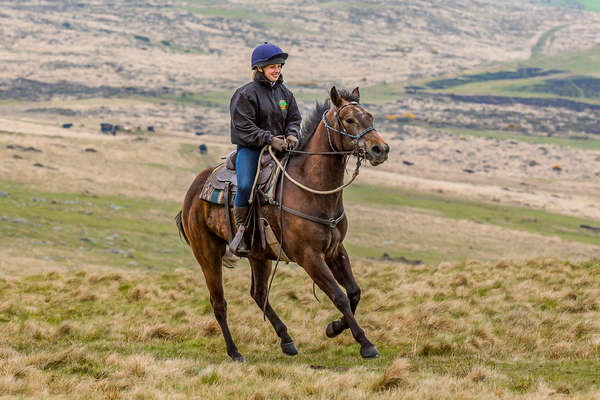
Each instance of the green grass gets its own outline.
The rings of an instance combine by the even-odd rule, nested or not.
[[[470,83],[446,89],[438,90],[431,89],[427,91],[431,92],[466,95],[489,95],[513,97],[544,98],[554,99],[555,98],[561,98],[589,104],[600,104],[600,99],[596,97],[576,97],[562,96],[549,92],[535,91],[530,89],[536,84],[542,84],[549,78],[543,77],[538,78],[533,78],[514,80],[499,80],[483,82]],[[569,78],[568,74],[553,75],[553,78]]]
[[[597,0],[576,0],[579,4],[583,5],[586,10],[600,12],[600,2]]]
[[[344,202],[351,203],[377,205],[389,207],[409,207],[436,212],[447,218],[470,220],[517,230],[522,230],[548,236],[557,236],[570,241],[593,244],[598,244],[600,240],[599,234],[580,228],[580,224],[590,224],[589,220],[525,208],[475,202],[438,195],[419,193],[396,188],[374,186],[362,184],[355,184],[345,191]]]
[[[526,88],[537,83],[541,83],[550,78],[542,76],[533,78],[521,79],[492,80],[483,82],[472,82],[442,90],[429,88],[425,84],[430,80],[419,80],[407,82],[397,82],[369,87],[361,88],[361,92],[365,94],[364,102],[384,103],[395,99],[405,93],[404,86],[424,86],[423,92],[450,93],[469,95],[494,95],[516,97],[563,98],[581,102],[582,101],[593,104],[600,104],[600,100],[594,98],[557,96],[551,93],[542,93],[529,90]],[[551,78],[566,78],[574,76],[600,77],[600,45],[587,49],[570,51],[552,56],[540,54],[539,48],[533,52],[537,55],[527,60],[495,64],[483,69],[469,71],[463,75],[480,73],[513,70],[520,68],[538,67],[547,70],[556,69],[566,71],[562,74],[551,75]],[[455,75],[437,76],[435,80],[459,78]],[[554,32],[563,26],[554,28]]]
[[[560,8],[564,7],[569,8],[573,8],[573,6],[583,6],[585,10],[590,11],[600,11],[600,3],[596,0],[578,0],[574,1],[564,0],[544,0],[542,1],[538,1],[542,4]]]
[[[540,56],[545,45],[548,40],[557,32],[562,29],[568,25],[561,25],[556,27],[552,28],[543,34],[538,40],[531,50],[531,58],[536,58]]]
[[[10,222],[1,222],[0,227],[0,237],[4,238],[0,246],[9,248],[16,245],[31,246],[42,255],[59,261],[67,257],[72,262],[87,262],[102,263],[127,267],[133,265],[150,269],[168,269],[179,266],[190,265],[190,250],[179,244],[173,219],[180,206],[176,203],[137,198],[129,198],[118,196],[92,196],[85,194],[43,192],[12,182],[0,181],[0,188],[11,195],[0,199],[0,214],[11,219],[24,218],[28,223]]]
[[[591,140],[572,139],[567,137],[559,137],[535,135],[524,135],[508,131],[488,130],[476,130],[464,128],[443,128],[438,131],[449,133],[455,135],[464,135],[478,137],[489,137],[502,140],[513,140],[521,142],[537,144],[543,145],[544,144],[568,147],[594,151],[600,151],[600,140],[589,139]]]
[[[91,196],[87,194],[42,192],[13,182],[0,182],[0,190],[11,193],[8,197],[0,198],[1,215],[10,219],[25,218],[28,223],[8,222],[0,223],[0,237],[4,238],[2,246],[8,249],[21,246],[31,246],[36,257],[59,261],[66,260],[71,264],[82,262],[103,263],[127,268],[136,267],[165,270],[175,267],[195,265],[189,249],[179,241],[173,218],[180,208],[180,203],[116,196]],[[376,210],[386,209],[399,210],[410,208],[421,210],[428,214],[453,219],[460,219],[552,236],[575,242],[598,244],[599,234],[580,228],[580,224],[589,224],[588,220],[517,207],[511,207],[450,198],[439,195],[430,195],[399,189],[356,184],[345,191],[345,201],[349,206],[366,204]],[[436,264],[443,260],[465,260],[476,247],[454,247],[449,243],[432,244],[426,237],[412,237],[406,244],[396,231],[382,230],[375,225],[365,225],[358,228],[353,226],[346,244],[351,255],[379,259],[384,252],[393,258],[401,257]],[[216,162],[211,159],[199,159],[195,168],[196,172]],[[196,151],[194,145],[181,145],[181,155]],[[390,239],[365,241],[365,235]],[[164,169],[168,167],[158,164],[151,167]],[[356,221],[364,221],[360,216]],[[414,249],[415,244],[422,249]]]
[[[468,83],[444,89],[435,89],[427,88],[425,92],[451,93],[469,95],[493,95],[515,97],[556,98],[561,98],[593,104],[600,104],[600,100],[596,97],[574,97],[562,96],[549,92],[541,92],[530,89],[537,84],[543,84],[547,79],[567,78],[576,76],[583,77],[600,77],[600,46],[590,48],[582,50],[575,50],[552,56],[542,55],[541,50],[545,40],[563,26],[552,29],[543,36],[534,47],[532,51],[532,57],[528,60],[508,63],[504,63],[489,67],[489,69],[473,71],[473,73],[491,72],[533,67],[541,68],[545,70],[556,69],[565,71],[565,73],[552,75],[550,78],[545,76],[523,79],[491,80],[489,81]],[[410,82],[415,85],[422,85],[426,82]],[[445,78],[455,78],[455,76],[448,76]]]
[[[152,103],[164,103],[187,104],[206,107],[210,108],[214,107],[223,109],[229,105],[232,93],[231,91],[206,91],[202,92],[186,92],[178,94],[174,94],[157,97],[138,96],[131,98],[140,101]]]
[[[356,256],[374,259],[381,259],[383,253],[387,253],[390,258],[398,258],[403,257],[408,260],[435,264],[446,258],[455,254],[451,254],[445,249],[440,249],[437,251],[426,250],[420,251],[411,250],[410,248],[398,247],[392,247],[388,245],[378,246],[377,242],[361,245],[349,243],[343,243],[349,254]],[[456,259],[464,260],[466,256],[462,254],[457,255]]]
[[[548,56],[541,56],[527,63],[533,66],[544,68],[555,68],[569,71],[570,73],[575,74],[594,76],[600,76],[600,71],[598,67],[600,64],[600,46],[596,46],[589,49],[569,51],[558,55]]]
[[[567,360],[553,361],[543,360],[535,361],[530,360],[518,362],[495,362],[494,365],[497,369],[509,377],[509,388],[518,392],[525,392],[535,385],[538,379],[542,378],[548,382],[552,382],[559,392],[566,394],[583,390],[589,386],[600,386],[600,376],[598,372],[600,369],[600,360]]]
[[[377,104],[395,101],[398,97],[403,95],[404,91],[404,84],[394,83],[386,83],[382,84],[360,88],[361,96],[361,101],[364,103],[372,103]]]

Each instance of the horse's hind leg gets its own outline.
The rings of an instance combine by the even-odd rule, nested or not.
[[[196,244],[192,248],[195,256],[201,266],[210,295],[210,299],[216,319],[220,326],[226,343],[227,353],[234,361],[245,362],[244,358],[239,352],[232,338],[227,321],[227,302],[225,302],[222,278],[222,258],[225,252],[225,243],[222,243],[207,232],[199,241],[193,240],[192,243]]]
[[[354,315],[360,299],[361,291],[353,275],[348,255],[343,245],[339,245],[339,250],[333,259],[328,264],[337,282],[344,287],[350,302],[350,309]],[[327,326],[326,331],[326,335],[331,338],[335,337],[349,327],[346,321],[343,317],[339,319],[331,322]]]
[[[268,279],[271,273],[272,263],[270,260],[262,260],[249,258],[252,270],[252,276],[251,295],[261,310],[265,305],[265,300],[267,297],[267,289]],[[268,300],[264,312],[281,340],[281,347],[283,352],[288,355],[296,355],[298,351],[292,339],[288,334],[286,325],[280,319],[272,308]]]

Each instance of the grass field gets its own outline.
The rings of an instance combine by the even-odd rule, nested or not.
[[[334,340],[325,338],[324,328],[338,313],[319,290],[320,304],[312,296],[312,282],[300,267],[282,265],[276,274],[270,301],[287,324],[301,354],[293,359],[281,354],[274,332],[249,296],[250,278],[246,261],[224,273],[230,325],[240,350],[248,360],[246,365],[231,363],[225,353],[222,336],[213,316],[202,274],[186,245],[178,238],[172,218],[180,207],[179,202],[132,196],[41,190],[30,184],[5,180],[0,182],[0,294],[0,392],[18,398],[246,398],[415,398],[595,398],[600,392],[600,360],[599,289],[600,261],[595,259],[594,235],[578,228],[579,219],[554,214],[361,184],[353,185],[345,197],[351,226],[347,242],[357,279],[364,291],[357,319],[383,355],[379,360],[362,361],[357,345],[347,332]],[[553,258],[538,258],[527,261],[505,261],[503,257],[556,253],[561,258],[573,250],[588,254],[588,261],[568,262]],[[380,259],[384,251],[391,257],[417,258],[425,262],[416,266]],[[159,160],[140,167],[142,175],[171,167]],[[172,148],[183,157],[194,151],[193,144],[182,143]],[[189,174],[181,164],[170,172]]]
[[[203,278],[187,247],[178,240],[171,218],[178,208],[176,203],[117,196],[40,192],[14,182],[3,182],[0,189],[11,194],[0,199],[3,219],[0,224],[2,239],[0,325],[4,339],[0,344],[0,391],[9,395],[90,398],[233,397],[252,398],[398,398],[444,398],[519,397],[523,394],[538,397],[575,395],[593,399],[600,387],[600,336],[598,292],[599,261],[572,263],[547,258],[518,263],[469,261],[413,266],[361,257],[359,251],[353,251],[356,277],[364,289],[358,319],[382,353],[382,359],[366,362],[358,357],[358,347],[347,333],[334,340],[324,338],[323,328],[337,313],[320,291],[321,304],[312,299],[310,280],[301,269],[283,266],[276,277],[271,298],[302,352],[296,359],[281,355],[273,332],[249,297],[248,265],[242,261],[236,270],[225,271],[231,326],[242,353],[248,358],[248,365],[236,365],[227,360],[218,326],[214,320]],[[543,229],[569,230],[570,221],[542,214],[521,214],[514,210],[358,185],[346,194],[349,206],[365,203],[395,208],[411,207],[443,214],[446,218],[472,218],[528,230],[526,217],[537,217]],[[359,221],[371,238],[377,232]]]
[[[345,200],[350,204],[357,203],[382,206],[387,210],[392,210],[399,207],[406,207],[430,211],[447,218],[467,220],[510,228],[516,230],[525,230],[543,235],[560,237],[570,241],[597,244],[600,238],[599,234],[581,229],[580,225],[588,223],[588,220],[517,207],[511,207],[450,198],[442,195],[415,193],[394,188],[384,188],[366,185],[356,185],[346,192]]]
[[[560,26],[552,29],[544,35],[532,49],[532,57],[528,60],[500,64],[485,70],[472,71],[475,73],[491,73],[503,71],[514,71],[520,68],[540,68],[544,70],[561,70],[565,73],[532,78],[516,79],[502,79],[492,78],[486,81],[474,82],[469,82],[444,89],[429,89],[425,91],[434,92],[479,95],[493,95],[517,97],[557,97],[596,104],[600,102],[596,96],[585,96],[582,89],[577,96],[560,95],[552,91],[543,92],[543,88],[548,85],[548,80],[552,82],[557,79],[561,79],[568,83],[569,79],[585,77],[594,78],[600,77],[597,66],[600,62],[600,46],[563,53],[559,55],[545,55],[540,51],[546,40],[564,26]],[[418,81],[410,84],[421,85],[427,83]],[[448,79],[459,78],[455,76],[447,76]],[[537,84],[536,90],[531,89]]]
[[[321,32],[306,30],[301,25],[295,24],[286,24],[279,22],[274,16],[259,12],[256,9],[248,10],[230,7],[224,7],[218,3],[209,7],[198,7],[195,5],[189,5],[182,8],[190,12],[212,17],[221,17],[227,19],[248,21],[254,26],[264,30],[270,29],[284,31],[288,34],[296,34],[321,35]]]
[[[61,267],[61,262],[46,261],[42,272],[20,270],[1,276],[0,330],[4,339],[0,344],[0,392],[17,397],[74,398],[358,398],[522,398],[595,398],[599,395],[600,339],[598,288],[600,262],[568,263],[550,259],[516,263],[502,261],[495,263],[468,262],[412,267],[401,264],[354,259],[355,273],[364,291],[357,317],[373,342],[379,347],[383,357],[373,361],[361,361],[357,345],[347,332],[332,341],[322,334],[326,323],[338,315],[329,302],[317,303],[312,297],[310,279],[300,270],[282,266],[276,278],[270,298],[299,347],[300,355],[292,359],[281,354],[274,333],[250,298],[248,268],[243,262],[237,269],[224,271],[230,325],[241,352],[248,358],[246,366],[228,361],[218,325],[214,321],[202,276],[197,267],[164,270],[79,264],[76,268]],[[3,272],[12,261],[3,259]]]
[[[585,150],[596,151],[600,151],[600,140],[584,140],[565,137],[540,136],[532,135],[525,135],[507,131],[485,130],[476,130],[464,128],[445,128],[441,131],[452,134],[479,137],[489,137],[504,140],[513,140],[527,143],[555,145],[576,148]]]
[[[534,59],[542,56],[542,52],[547,41],[557,32],[562,29],[568,25],[561,25],[556,27],[552,28],[544,33],[538,40],[531,50],[531,58]]]
[[[348,189],[345,196],[351,229],[346,242],[351,255],[379,258],[385,253],[392,257],[401,257],[420,260],[427,263],[438,263],[445,260],[465,260],[471,258],[497,260],[506,255],[526,257],[536,255],[540,244],[557,242],[553,255],[557,257],[579,252],[593,255],[600,236],[596,233],[579,227],[588,220],[523,208],[481,203],[432,194],[424,194],[396,188],[384,188],[357,184]],[[11,194],[0,200],[2,208],[1,216],[7,220],[0,226],[0,234],[5,238],[3,246],[10,253],[18,253],[20,248],[29,246],[40,259],[62,260],[70,265],[86,262],[119,266],[163,270],[194,265],[188,250],[175,240],[173,218],[180,208],[180,203],[123,196],[101,196],[82,193],[47,192],[32,189],[14,182],[1,182],[0,190]],[[469,238],[471,229],[476,229],[477,225],[484,225],[487,231],[477,238]],[[449,238],[435,233],[440,229],[455,231],[455,237]],[[524,235],[520,244],[506,238],[516,233]],[[402,229],[398,229],[398,223],[402,223]]]
[[[583,5],[586,10],[600,12],[600,3],[596,0],[578,0],[577,2],[582,5]]]

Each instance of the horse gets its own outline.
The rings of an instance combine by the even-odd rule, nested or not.
[[[360,345],[360,355],[367,359],[381,356],[377,349],[367,338],[354,316],[362,292],[355,280],[348,255],[343,243],[348,227],[343,201],[344,173],[350,155],[358,156],[356,174],[360,165],[359,161],[365,158],[374,166],[387,160],[390,147],[373,126],[373,116],[360,105],[360,95],[358,86],[351,93],[333,86],[329,92],[329,99],[322,104],[317,103],[315,111],[303,127],[299,145],[293,150],[277,188],[275,198],[280,199],[282,210],[278,205],[268,204],[262,206],[261,213],[269,221],[276,236],[282,238],[281,246],[287,257],[303,268],[316,284],[329,298],[343,316],[329,323],[324,331],[328,337],[333,338],[349,328],[354,338]],[[198,174],[186,194],[182,208],[176,218],[179,232],[189,245],[204,274],[214,314],[224,337],[227,353],[233,361],[245,362],[234,342],[227,321],[227,303],[224,296],[222,265],[228,244],[227,207],[201,200],[199,196],[207,179],[215,167],[209,167]],[[272,271],[272,260],[278,260],[278,255],[255,244],[248,257],[251,268],[251,296],[269,320],[279,338],[283,353],[292,356],[299,352],[285,326],[269,303],[267,284]]]

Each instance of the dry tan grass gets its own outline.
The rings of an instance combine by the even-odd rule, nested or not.
[[[301,352],[299,358],[281,357],[275,335],[248,294],[247,265],[225,273],[230,325],[238,345],[249,361],[245,366],[227,361],[220,330],[206,302],[207,294],[198,271],[182,269],[171,273],[116,270],[83,274],[58,267],[50,274],[15,273],[2,284],[6,299],[0,308],[0,317],[9,320],[0,327],[0,391],[13,397],[121,398],[324,398],[343,399],[502,398],[569,398],[592,399],[599,395],[598,387],[575,374],[571,381],[548,372],[533,373],[522,367],[533,360],[544,368],[560,367],[563,363],[584,362],[595,368],[600,357],[600,333],[597,280],[600,275],[600,263],[571,264],[554,259],[538,259],[525,262],[502,261],[494,263],[471,262],[416,266],[360,260],[355,260],[355,272],[364,292],[357,316],[371,340],[383,350],[383,358],[374,363],[360,360],[356,344],[347,332],[333,340],[323,337],[324,326],[338,314],[328,302],[320,304],[311,299],[311,282],[300,269],[281,268],[271,294],[271,302],[284,319]],[[85,302],[75,295],[84,281],[93,284],[97,298]],[[142,289],[148,294],[132,301],[128,293]],[[60,319],[64,313],[75,313],[71,319]],[[124,292],[120,285],[136,283]],[[170,294],[173,290],[179,295],[174,301]],[[43,306],[48,298],[54,307]],[[520,383],[518,376],[531,377]]]

